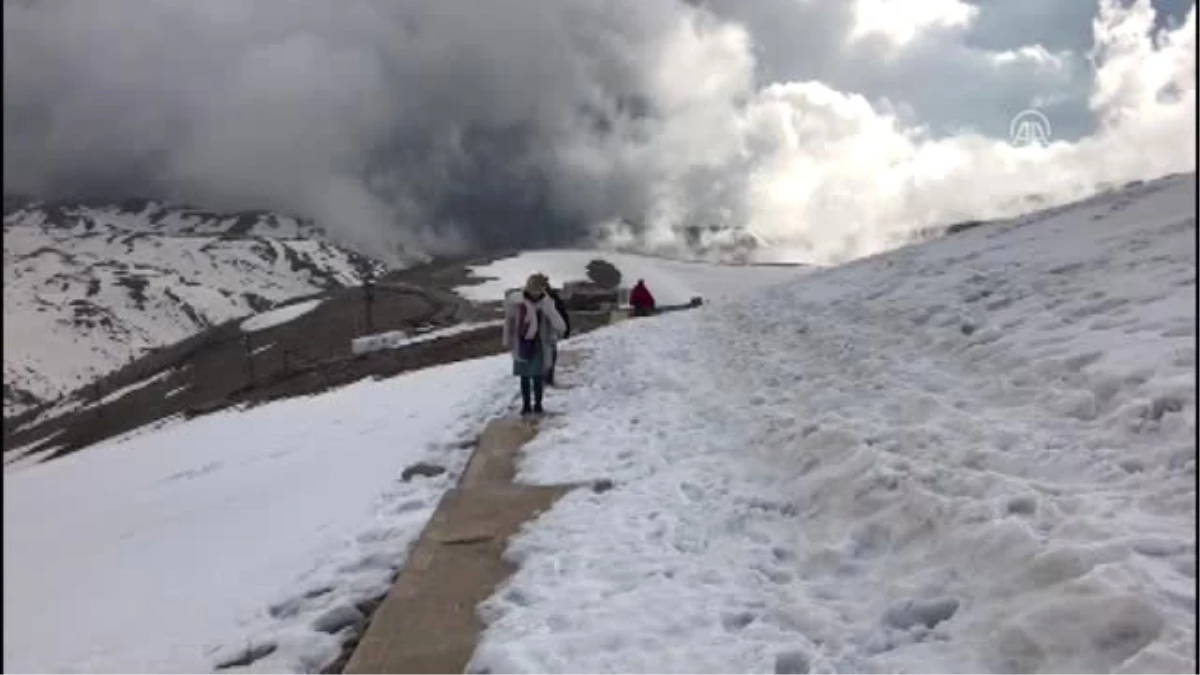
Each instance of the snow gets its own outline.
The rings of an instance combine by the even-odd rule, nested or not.
[[[1008,221],[823,271],[697,311],[627,322],[567,343],[590,353],[566,390],[551,390],[547,404],[561,415],[525,448],[518,479],[540,485],[609,478],[616,486],[606,492],[575,490],[510,542],[508,555],[520,569],[479,608],[487,626],[468,672],[1196,672],[1196,176],[1191,173],[1096,198],[1069,209]]]
[[[322,303],[322,299],[315,299],[290,305],[255,315],[241,323],[240,327],[243,332],[257,332],[287,323],[310,312]]]
[[[63,446],[57,445],[53,445],[30,452],[22,453],[14,457],[5,459],[3,467],[5,475],[36,465],[49,457],[58,451]]]
[[[622,286],[628,286],[642,277],[660,305],[685,304],[698,295],[706,300],[726,298],[754,289],[794,278],[812,268],[797,266],[722,265],[713,263],[680,261],[648,256],[592,250],[550,250],[527,252],[470,269],[474,275],[488,280],[480,284],[460,287],[455,291],[469,300],[480,302],[498,302],[508,289],[523,287],[528,276],[535,272],[547,273],[553,286],[561,287],[564,282],[587,280],[587,263],[597,259],[607,260],[622,273]]]
[[[4,671],[149,672],[206,672],[249,647],[276,646],[251,669],[274,672],[318,672],[336,656],[345,631],[330,635],[314,628],[336,629],[355,603],[381,594],[442,494],[456,479],[470,452],[460,441],[513,399],[506,356],[434,368],[381,381],[367,381],[320,395],[162,424],[4,476]],[[447,466],[442,476],[400,482],[401,470],[419,460]]]
[[[175,372],[171,370],[165,370],[153,376],[126,386],[104,395],[97,404],[88,404],[85,408],[95,407],[93,405],[105,405],[110,404],[136,391],[162,381],[172,376]]]
[[[222,237],[236,219],[227,215],[149,205],[139,213],[87,207],[62,209],[61,213],[36,204],[4,214],[4,328],[5,382],[12,387],[5,399],[5,416],[12,416],[30,408],[19,393],[46,401],[73,391],[145,354],[146,350],[177,342],[219,323],[248,316],[262,299],[277,304],[327,290],[330,286],[359,284],[358,257],[324,238],[310,224],[284,216],[264,215],[244,236]]]
[[[377,351],[393,349],[492,327],[502,326],[503,320],[498,321],[474,322],[465,323],[412,335],[404,331],[391,331],[353,339],[351,344],[352,354],[362,354]]]
[[[50,435],[10,450],[4,453],[3,467],[5,473],[20,470],[38,463],[55,453],[62,445],[49,445],[49,441],[63,434],[63,430],[59,430]]]
[[[478,608],[486,625],[470,672],[1196,672],[1196,176],[1189,173],[825,270],[715,266],[583,252],[542,252],[480,268],[502,278],[461,292],[492,301],[535,269],[561,282],[581,274],[586,261],[605,256],[631,278],[643,275],[664,305],[701,295],[711,302],[698,310],[629,321],[563,343],[586,357],[546,398],[553,415],[521,455],[518,480],[539,485],[610,479],[612,490],[575,490],[512,539],[507,553],[519,570]],[[206,672],[246,651],[264,655],[250,671],[318,672],[334,659],[362,600],[379,595],[469,455],[464,439],[514,400],[508,357],[500,355],[247,409],[162,421],[48,463],[35,464],[40,445],[23,448],[4,474],[4,670]],[[398,475],[418,460],[444,465],[448,473],[404,483]]]
[[[50,419],[80,410],[87,404],[80,398],[65,396],[57,400],[54,405],[50,406],[26,422],[16,428],[17,431],[27,429]]]
[[[173,370],[165,370],[153,376],[118,389],[102,396],[98,402],[84,399],[78,393],[74,396],[64,397],[53,405],[19,426],[17,430],[27,429],[44,422],[70,413],[86,410],[99,405],[106,405],[114,402],[133,392],[169,378],[173,374]],[[186,387],[168,393],[166,397],[171,397]]]
[[[277,343],[271,343],[255,348],[251,351],[251,356],[256,356],[269,350],[275,347]]]

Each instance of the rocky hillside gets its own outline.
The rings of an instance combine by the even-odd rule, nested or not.
[[[267,309],[287,300],[360,283],[364,274],[383,272],[383,265],[332,243],[309,221],[265,212],[222,213],[142,201],[113,204],[54,204],[6,197],[4,220],[4,414],[6,418],[78,387],[137,358],[147,350],[176,342],[214,324]]]

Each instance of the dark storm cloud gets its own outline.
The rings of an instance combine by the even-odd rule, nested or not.
[[[525,247],[597,240],[646,246],[679,244],[679,230],[692,225],[747,227],[816,261],[872,252],[931,220],[1000,211],[1014,196],[1036,189],[1066,198],[1099,181],[1195,162],[1177,139],[1188,120],[1183,104],[1163,107],[1149,90],[1169,83],[1194,98],[1194,84],[1182,84],[1189,45],[1179,37],[1160,49],[1150,46],[1147,3],[1109,13],[1144,34],[1129,45],[1114,23],[1095,35],[1091,21],[1105,1],[916,0],[894,18],[895,0],[498,0],[483,2],[377,0],[58,0],[4,3],[4,190],[60,197],[152,196],[220,207],[278,209],[310,216],[349,242],[378,251],[392,247],[431,252],[464,247]],[[1055,150],[1055,184],[1031,178],[1004,143],[1010,114],[1031,104],[1047,110],[1071,146]],[[1119,45],[1103,79],[1087,61],[1095,41]],[[1098,127],[1116,109],[1142,110],[1140,121]],[[1164,143],[1167,159],[1157,164],[1140,157],[1148,143]],[[963,189],[983,173],[994,185],[985,195]],[[1166,0],[1182,23],[1192,5]],[[1151,58],[1166,65],[1139,73],[1138,64]]]
[[[605,118],[622,115],[616,103],[638,93],[640,50],[649,49],[662,20],[679,10],[673,2],[641,2],[634,11],[595,3],[510,0],[501,3],[329,2],[318,0],[196,3],[165,0],[114,3],[64,2],[5,6],[5,190],[95,196],[132,192],[233,205],[250,203],[311,213],[332,227],[368,239],[384,228],[401,231],[403,244],[423,246],[455,239],[453,231],[485,244],[557,243],[584,235],[586,222],[638,206],[635,186],[622,185],[618,195],[602,181],[575,181],[605,196],[553,194],[565,168],[555,165],[553,152],[562,137],[599,132]]]

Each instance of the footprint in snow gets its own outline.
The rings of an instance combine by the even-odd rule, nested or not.
[[[272,617],[278,619],[287,619],[309,609],[323,605],[327,600],[326,596],[333,591],[333,586],[320,586],[268,606],[268,614]]]
[[[376,570],[384,570],[393,571],[397,565],[394,555],[379,552],[377,553],[372,553],[354,561],[341,565],[337,571],[341,573],[353,573]]]
[[[335,634],[347,627],[354,626],[365,618],[363,613],[355,605],[344,603],[330,608],[317,617],[312,623],[312,628],[320,633]]]
[[[272,642],[261,642],[253,643],[237,648],[226,655],[216,657],[213,670],[220,671],[249,666],[275,652],[278,646]]]
[[[688,498],[690,501],[697,502],[703,500],[705,494],[702,488],[691,483],[685,482],[680,485],[680,489],[684,496]]]
[[[378,543],[401,537],[406,533],[406,528],[398,527],[384,527],[370,530],[361,534],[356,537],[357,542],[363,544],[369,544]]]
[[[720,619],[723,629],[727,632],[732,633],[740,631],[751,624],[758,618],[756,614],[748,611],[741,611],[737,612],[727,612],[722,614]]]
[[[224,465],[220,462],[210,462],[200,467],[179,472],[166,477],[168,481],[181,480],[190,480],[213,472],[219,469]]]

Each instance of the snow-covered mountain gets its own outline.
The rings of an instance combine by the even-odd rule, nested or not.
[[[522,453],[518,477],[536,485],[612,480],[608,492],[575,491],[509,543],[519,571],[479,609],[487,625],[470,669],[539,672],[560,670],[806,672],[1195,672],[1195,174],[1164,179],[829,269],[803,270],[696,310],[622,324],[565,343],[581,359],[547,401],[558,415]],[[5,623],[6,670],[129,669],[208,670],[248,653],[256,670],[296,672],[322,669],[339,654],[348,607],[383,592],[442,495],[467,463],[472,433],[514,400],[510,362],[502,355],[188,421],[172,419],[57,462],[6,465],[5,562],[15,593],[5,604],[25,620]],[[532,267],[566,279],[590,256],[538,253],[476,268],[496,280],[471,291],[489,299]],[[718,280],[632,259],[614,261],[629,275],[644,275],[667,294]],[[447,471],[427,480],[396,480],[406,465],[432,461]],[[226,541],[264,541],[231,559]],[[110,613],[78,612],[80,597]],[[110,583],[137,568],[138,585]],[[329,453],[351,438],[355,453]]]
[[[627,276],[643,275],[665,295],[725,284],[746,289],[693,311],[629,321],[563,343],[576,357],[546,401],[555,414],[520,452],[517,478],[525,484],[582,484],[608,478],[610,491],[574,490],[507,543],[518,571],[478,608],[485,625],[469,672],[1196,672],[1196,177],[1194,173],[1135,185],[1068,206],[991,224],[833,268],[800,271],[764,285],[705,267],[613,259]],[[5,622],[5,671],[214,671],[220,664],[252,661],[246,672],[315,672],[335,661],[363,602],[384,592],[445,492],[454,487],[485,421],[513,409],[515,386],[509,357],[503,354],[188,420],[174,417],[61,459],[37,463],[50,450],[11,450],[4,477],[5,611],[22,620]],[[577,274],[589,255],[537,253],[475,269],[497,280],[469,291],[489,300],[534,267],[561,279]],[[404,481],[404,469],[420,461],[446,468],[441,475]]]
[[[117,204],[60,204],[5,198],[4,226],[4,416],[9,416],[82,385],[156,347],[169,344],[218,323],[269,308],[282,301],[356,283],[369,268],[379,273],[383,265],[329,241],[310,221],[266,212],[221,213],[144,201],[128,201]]]

